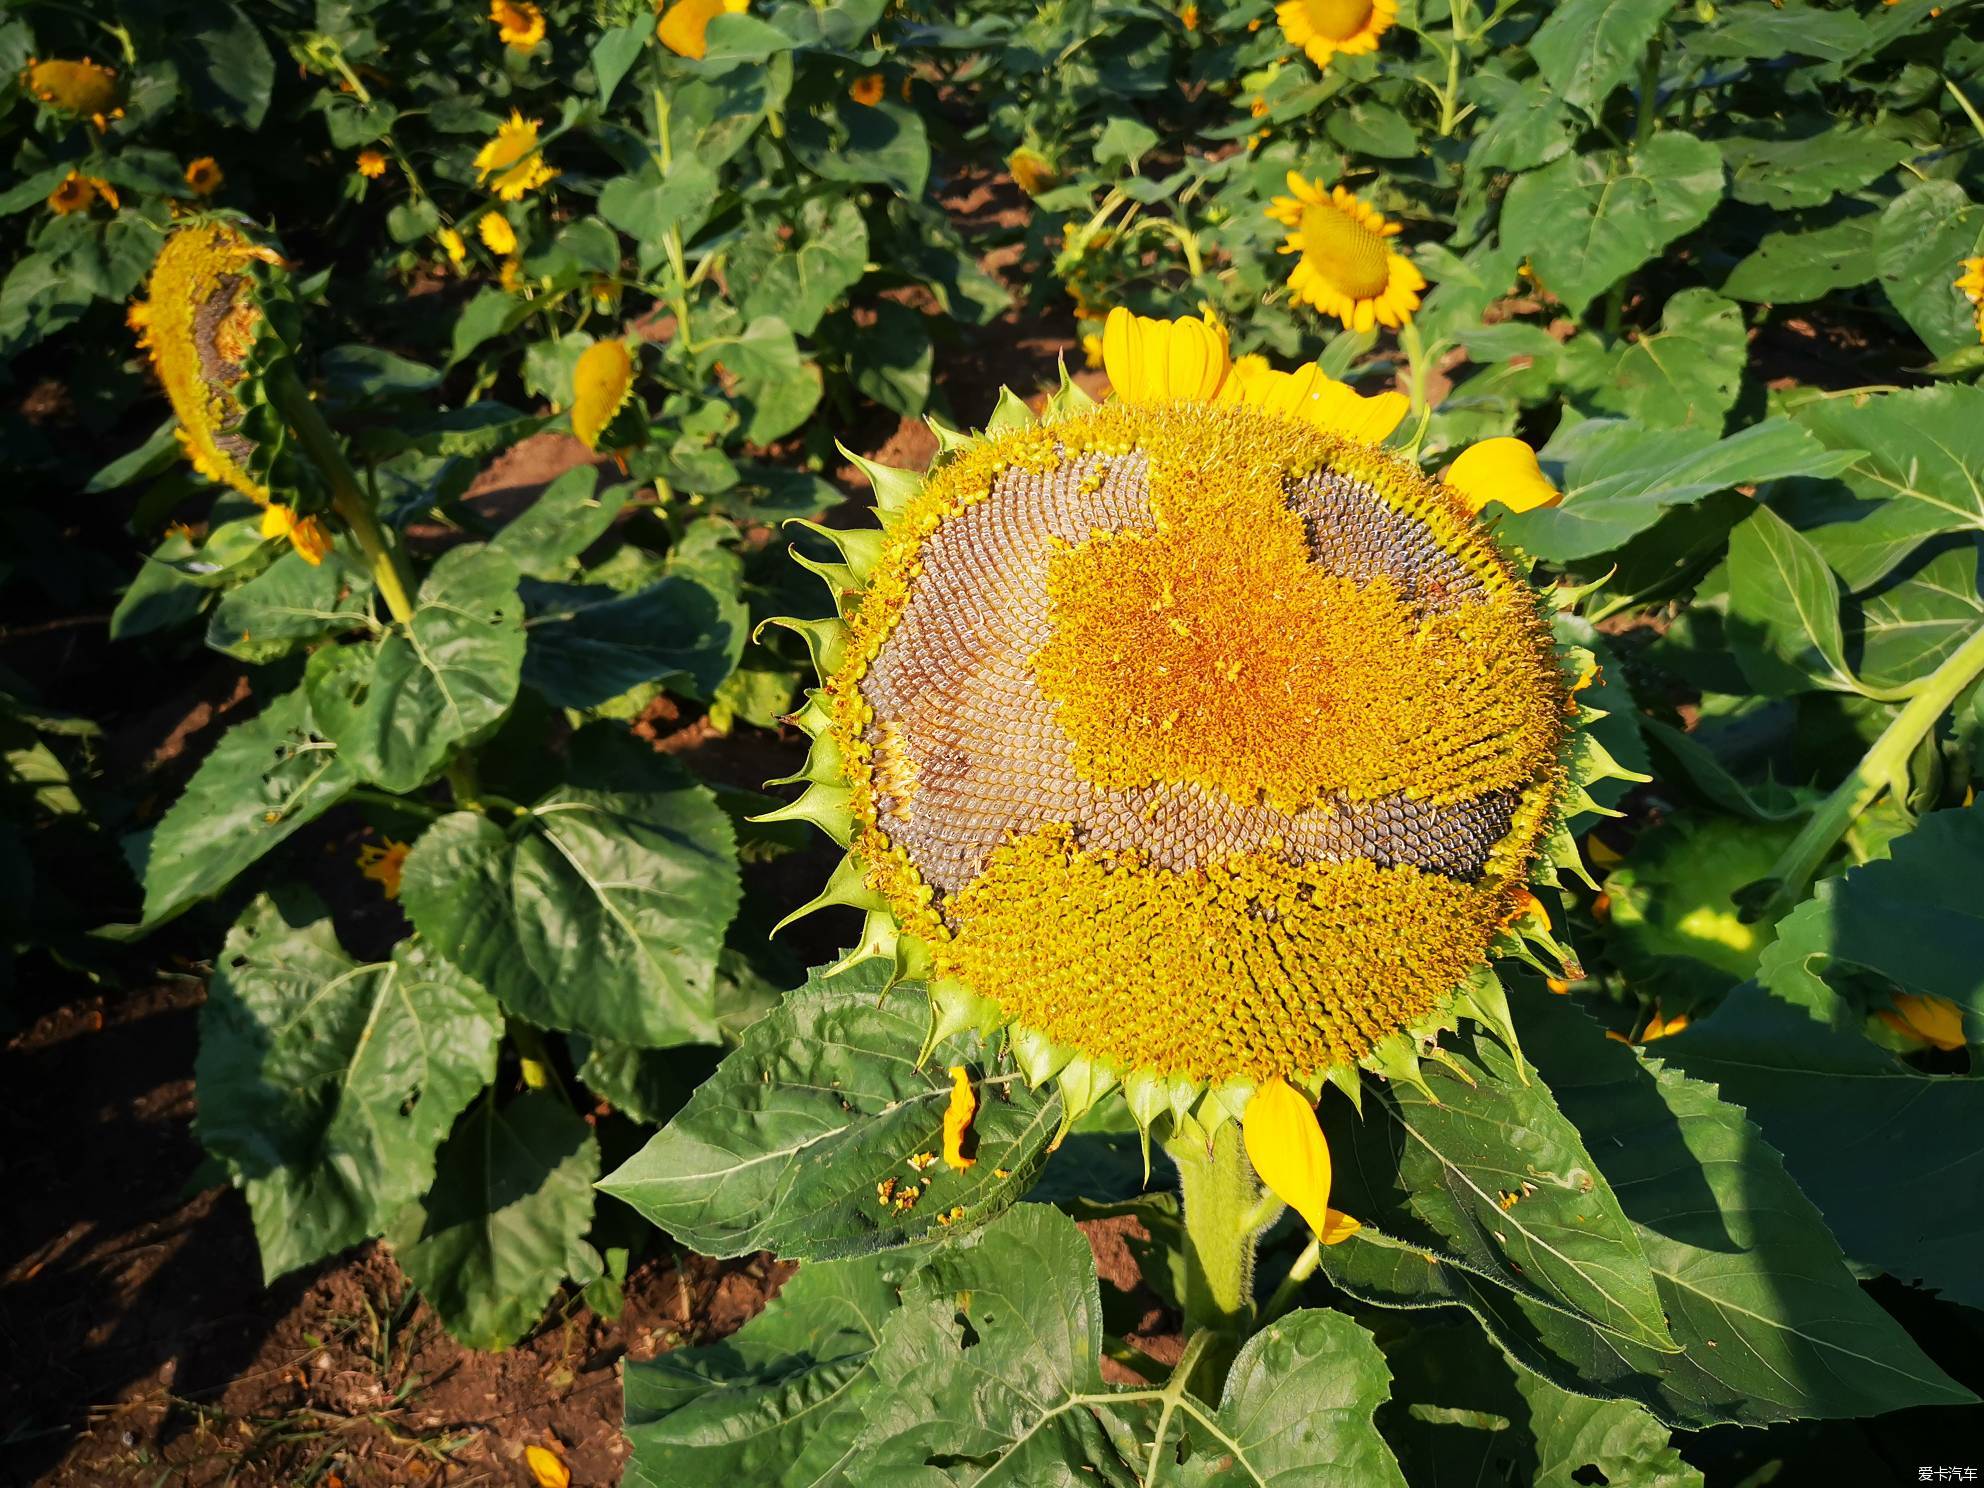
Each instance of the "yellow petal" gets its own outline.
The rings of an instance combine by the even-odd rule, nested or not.
[[[1900,1030],[1941,1050],[1954,1051],[1966,1047],[1962,1009],[1948,1000],[1932,994],[1895,994],[1893,1001],[1898,1021],[1905,1026]]]
[[[943,1157],[946,1164],[955,1170],[964,1171],[975,1164],[976,1158],[965,1155],[962,1149],[963,1140],[971,1125],[977,1106],[976,1094],[965,1066],[950,1066],[948,1071],[953,1082],[949,1103],[943,1119]]]
[[[571,1477],[569,1469],[555,1452],[539,1445],[529,1445],[524,1449],[526,1462],[539,1488],[569,1488]]]
[[[1478,513],[1490,502],[1498,502],[1516,513],[1560,504],[1562,495],[1543,474],[1534,451],[1521,439],[1505,436],[1482,441],[1466,449],[1444,475],[1445,483],[1459,494],[1470,511]]]
[[[1181,400],[1211,402],[1231,368],[1225,332],[1201,317],[1166,321],[1138,316],[1120,306],[1111,310],[1105,321],[1103,341],[1104,367],[1119,402],[1138,404]]]
[[[586,349],[575,364],[572,421],[573,433],[589,448],[597,448],[604,431],[631,395],[633,371],[632,357],[625,344],[617,339],[605,339]]]
[[[1337,1243],[1355,1230],[1357,1224],[1327,1207],[1332,1175],[1329,1151],[1313,1108],[1306,1097],[1278,1077],[1258,1085],[1243,1115],[1243,1138],[1248,1157],[1260,1179],[1270,1191],[1300,1213],[1324,1245]]]

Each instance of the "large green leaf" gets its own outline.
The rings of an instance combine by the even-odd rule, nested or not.
[[[1758,505],[1730,534],[1728,563],[1729,595],[1726,630],[1732,649],[1748,680],[1764,695],[1785,696],[1821,687],[1852,691],[1857,684],[1845,660],[1845,640],[1841,623],[1839,583],[1814,544],[1769,507]]]
[[[1395,1083],[1385,1107],[1397,1125],[1397,1174],[1417,1218],[1491,1277],[1550,1306],[1581,1314],[1600,1330],[1651,1351],[1673,1348],[1646,1254],[1604,1176],[1545,1085],[1533,1076],[1524,1084],[1510,1054],[1495,1039],[1477,1034],[1449,1053],[1453,1065],[1427,1065],[1430,1091]]]
[[[739,599],[687,576],[671,576],[628,595],[598,584],[568,584],[526,580],[521,593],[530,612],[523,681],[557,707],[594,708],[644,683],[673,679],[687,694],[707,700],[732,672],[742,651],[750,617]]]
[[[1984,387],[1945,385],[1860,399],[1834,398],[1816,400],[1796,410],[1795,419],[1829,449],[1855,452],[1843,471],[1844,482],[1860,500],[1836,522],[1807,531],[1851,590],[1865,589],[1895,568],[1929,536],[1984,529],[1984,487],[1976,473],[1984,467]]]
[[[550,580],[569,572],[583,551],[605,534],[625,502],[629,487],[623,484],[598,492],[599,467],[584,465],[564,473],[546,486],[529,507],[505,525],[491,540],[490,547],[509,555],[523,575]]]
[[[1698,427],[1721,433],[1726,415],[1736,401],[1747,356],[1747,335],[1741,307],[1704,288],[1689,288],[1674,295],[1664,308],[1660,330],[1643,335],[1622,351],[1605,384],[1594,393],[1593,405],[1655,427]]]
[[[1017,1071],[996,1061],[993,1044],[971,1032],[943,1040],[920,1067],[916,1061],[930,1018],[926,994],[918,983],[883,992],[890,962],[872,958],[829,980],[816,973],[775,1011],[756,1023],[677,1117],[601,1185],[677,1238],[710,1255],[738,1255],[761,1249],[811,1261],[913,1242],[980,1222],[1021,1198],[1040,1169],[1062,1116],[1059,1095],[1029,1091]],[[970,1070],[977,1099],[975,1165],[959,1173],[938,1160],[954,1065]],[[899,1209],[894,1201],[916,1188],[914,1204]]]
[[[868,230],[859,206],[852,199],[815,197],[805,202],[795,222],[770,218],[730,249],[727,265],[730,282],[736,287],[739,307],[748,319],[768,315],[781,317],[796,335],[810,335],[820,321],[863,276],[869,254]]]
[[[1717,141],[1730,171],[1730,193],[1736,200],[1781,210],[1821,206],[1841,194],[1856,190],[1886,173],[1914,151],[1905,141],[1872,130],[1859,120],[1849,120],[1824,131],[1797,138],[1725,137]]]
[[[1732,269],[1720,292],[1737,300],[1786,304],[1805,303],[1823,298],[1836,289],[1863,284],[1876,277],[1875,214],[1866,214],[1808,231],[1774,231],[1760,238],[1755,249]]]
[[[1501,517],[1500,531],[1537,557],[1561,562],[1603,554],[1654,526],[1668,509],[1693,503],[1716,491],[1777,479],[1834,474],[1850,465],[1860,452],[1826,448],[1804,430],[1784,419],[1768,419],[1721,440],[1704,429],[1649,430],[1618,419],[1590,419],[1558,433],[1542,451],[1543,460],[1561,470],[1562,505]]]
[[[1980,584],[1980,559],[1984,557],[1984,540],[1974,538],[1951,545],[1889,575],[1879,586],[1861,597],[1856,635],[1860,650],[1858,671],[1863,680],[1877,686],[1894,687],[1928,674],[1984,623],[1984,584]]]
[[[415,790],[435,776],[458,746],[480,740],[499,723],[515,699],[524,652],[523,618],[516,566],[506,555],[488,546],[469,545],[446,552],[421,586],[410,623],[387,626],[371,643],[319,649],[312,656],[305,677],[312,713],[319,727],[337,744],[340,758],[362,777],[399,794]]]
[[[873,1383],[870,1362],[887,1319],[897,1305],[900,1257],[873,1256],[804,1265],[759,1315],[734,1336],[711,1347],[667,1351],[646,1362],[630,1362],[625,1373],[625,1434],[633,1449],[626,1471],[628,1483],[663,1488],[694,1482],[730,1482],[742,1488],[845,1488],[863,1422],[862,1403]]]
[[[471,1348],[490,1350],[505,1348],[529,1331],[564,1277],[597,1267],[582,1240],[591,1223],[599,1155],[592,1129],[555,1094],[533,1091],[499,1108],[492,1091],[464,1118],[439,1152],[435,1182],[426,1197],[402,1210],[387,1233],[398,1260],[453,1337]]]
[[[844,109],[837,116],[808,112],[792,114],[788,121],[788,143],[802,164],[827,180],[880,183],[911,199],[922,197],[929,173],[931,152],[923,119],[915,109],[889,99],[875,106]]]
[[[202,1010],[198,1063],[199,1133],[207,1148],[224,1159],[247,1193],[266,1276],[270,1279],[382,1232],[401,1206],[425,1193],[433,1177],[436,1150],[456,1117],[493,1077],[502,1018],[481,988],[413,941],[400,941],[388,962],[361,964],[341,948],[326,910],[301,896],[279,901],[264,894],[255,899],[227,937]]]
[[[255,717],[225,734],[154,829],[129,841],[145,896],[143,923],[147,928],[166,921],[197,900],[221,891],[243,870],[343,798],[358,782],[335,748],[314,733],[303,692],[298,691],[274,699]]]
[[[315,566],[294,551],[279,557],[265,572],[226,592],[215,607],[207,629],[207,644],[214,649],[253,662],[265,662],[287,654],[306,643],[368,624],[373,590],[370,577],[335,553]]]
[[[1355,1133],[1345,1137],[1339,1202],[1348,1212],[1382,1221],[1322,1254],[1332,1279],[1366,1300],[1393,1306],[1462,1305],[1475,1313],[1519,1362],[1567,1390],[1629,1397],[1673,1425],[1759,1424],[1803,1417],[1856,1417],[1915,1404],[1960,1403],[1971,1398],[1918,1351],[1905,1332],[1860,1291],[1820,1217],[1743,1112],[1705,1085],[1600,1036],[1600,1030],[1565,1000],[1530,993],[1518,1009],[1525,1047],[1590,1146],[1604,1154],[1614,1190],[1642,1240],[1679,1353],[1666,1354],[1628,1343],[1569,1312],[1546,1308],[1497,1284],[1465,1259],[1436,1251],[1385,1195],[1383,1166],[1372,1167]]]
[[[733,828],[711,793],[677,766],[612,725],[601,724],[573,736],[565,779],[521,814],[503,821],[467,810],[444,817],[420,837],[405,863],[401,900],[415,925],[439,950],[490,990],[511,1012],[542,1026],[576,1030],[647,1048],[719,1039],[713,991],[717,955],[740,896]]]
[[[1568,0],[1554,7],[1529,41],[1529,49],[1551,91],[1595,118],[1612,90],[1638,72],[1651,40],[1659,33],[1665,18],[1663,7],[1640,0]]]
[[[1600,294],[1654,256],[1668,243],[1703,223],[1723,195],[1722,161],[1713,144],[1678,131],[1665,131],[1635,151],[1568,155],[1518,178],[1508,191],[1500,217],[1502,239],[1525,250],[1539,279],[1577,316]],[[1648,10],[1624,0],[1611,0],[1621,9]]]
[[[1935,356],[1946,356],[1978,343],[1977,309],[1953,285],[1963,259],[1984,253],[1984,207],[1970,201],[1963,187],[1951,180],[1920,181],[1887,205],[1875,233],[1880,282],[1889,299]]]
[[[1779,998],[1747,986],[1672,1044],[1670,1059],[1745,1105],[1851,1255],[1973,1306],[1984,1305],[1984,1281],[1975,1262],[1984,1238],[1984,1154],[1975,1137],[1984,1122],[1984,1076],[1923,1074],[1849,1029],[1837,1029]],[[1974,890],[1980,868],[1976,824],[1971,823],[1968,858],[1940,851],[1931,860],[1964,876],[1924,884],[1924,858],[1900,866],[1871,864],[1835,893],[1808,903],[1784,923],[1761,973],[1768,983],[1820,1012],[1848,1010],[1818,982],[1820,972],[1849,976],[1865,957],[1882,976],[1923,976],[1920,962],[1945,959],[1977,997],[1976,961],[1965,975],[1954,963],[1967,941],[1974,958],[1979,937]],[[1870,917],[1883,906],[1900,906],[1895,925],[1878,947],[1863,948]],[[1950,936],[1949,952],[1920,938],[1924,930]],[[1933,895],[1925,907],[1905,902],[1911,888]],[[1968,888],[1971,902],[1949,907]]]

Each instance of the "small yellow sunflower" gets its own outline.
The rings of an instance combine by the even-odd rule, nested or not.
[[[408,843],[387,837],[383,845],[367,844],[359,846],[356,862],[362,876],[379,884],[386,898],[395,900],[399,897],[404,864],[410,850]]]
[[[61,216],[87,210],[100,199],[114,211],[120,206],[119,196],[113,187],[103,178],[85,175],[72,168],[47,199],[47,206],[52,213]]]
[[[679,55],[699,60],[707,54],[706,32],[711,21],[721,14],[742,14],[748,9],[748,0],[677,0],[660,15],[657,27],[657,36],[665,46]]]
[[[383,152],[372,149],[360,150],[356,158],[356,169],[359,175],[367,179],[377,179],[383,176],[388,164],[388,158]]]
[[[205,477],[228,485],[264,506],[270,493],[245,467],[253,446],[238,430],[245,411],[234,392],[246,374],[246,364],[263,318],[247,268],[253,262],[280,263],[280,255],[250,242],[228,224],[208,221],[183,228],[168,237],[151,269],[147,300],[130,308],[129,317],[179,420],[177,435],[191,463]]]
[[[1335,54],[1358,55],[1375,51],[1380,36],[1397,22],[1397,0],[1284,0],[1275,13],[1288,42],[1302,48],[1317,68],[1326,68]]]
[[[1036,197],[1059,184],[1060,176],[1053,164],[1041,153],[1029,147],[1023,146],[1014,150],[1007,158],[1008,169],[1015,183],[1030,197]]]
[[[1200,18],[1198,5],[1188,3],[1179,11],[1179,19],[1184,29],[1189,32],[1196,32],[1199,26]]]
[[[80,60],[54,60],[42,63],[31,58],[21,78],[23,89],[42,103],[73,117],[90,119],[100,131],[110,119],[123,117],[117,72],[86,57]]]
[[[189,188],[199,197],[211,196],[224,184],[224,174],[215,159],[209,155],[190,161],[185,168],[184,178]]]
[[[526,52],[539,44],[546,34],[545,18],[540,8],[529,0],[491,0],[488,19],[498,27],[500,42],[511,48]]]
[[[436,234],[437,240],[447,256],[452,266],[458,273],[465,267],[467,253],[466,244],[460,232],[452,227],[443,227]]]
[[[491,211],[484,214],[477,222],[477,233],[482,242],[494,253],[500,256],[511,254],[517,246],[517,236],[510,222],[498,212]]]
[[[513,110],[511,117],[500,128],[497,135],[483,145],[473,160],[479,182],[507,202],[521,201],[528,193],[554,178],[558,173],[545,163],[538,149],[540,121],[524,119],[520,111]]]
[[[1266,213],[1291,230],[1280,252],[1299,257],[1287,280],[1294,297],[1339,320],[1349,329],[1365,331],[1379,324],[1394,328],[1402,326],[1420,305],[1419,292],[1427,282],[1412,261],[1392,250],[1388,241],[1402,230],[1341,185],[1329,190],[1291,170],[1286,179],[1292,195],[1274,198]]]
[[[1965,258],[1961,263],[1962,274],[1954,283],[1954,287],[1964,294],[1977,311],[1976,321],[1979,338],[1984,341],[1984,256]]]
[[[855,79],[849,88],[849,96],[855,102],[865,107],[873,107],[882,100],[885,90],[884,79],[880,73],[869,73]]]
[[[508,257],[499,265],[498,278],[499,285],[505,292],[516,293],[522,285],[521,263],[517,257]]]
[[[265,507],[260,525],[260,533],[264,539],[286,538],[298,554],[311,566],[319,566],[332,549],[332,538],[326,526],[315,516],[300,516],[291,508],[285,505],[273,503]]]
[[[579,356],[574,372],[574,398],[571,417],[574,435],[590,449],[597,449],[601,436],[632,394],[633,366],[631,355],[624,341],[610,338],[596,342]]]

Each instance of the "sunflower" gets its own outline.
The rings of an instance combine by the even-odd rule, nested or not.
[[[538,149],[540,122],[523,118],[520,111],[513,110],[511,117],[501,125],[497,134],[483,145],[472,160],[480,182],[505,202],[520,202],[527,194],[555,177],[557,172],[545,163]]]
[[[387,156],[381,151],[370,149],[360,150],[356,158],[355,167],[360,176],[367,179],[378,179],[384,175],[388,162]]]
[[[498,27],[500,41],[512,49],[527,51],[537,46],[546,34],[545,18],[540,8],[527,0],[491,0],[488,19]]]
[[[214,158],[206,155],[189,162],[184,171],[184,178],[188,187],[197,196],[204,197],[212,195],[224,184],[224,174]]]
[[[866,107],[872,107],[880,103],[884,95],[885,89],[884,79],[880,73],[869,73],[855,79],[849,88],[849,96],[856,103]]]
[[[47,199],[47,206],[54,215],[62,216],[87,210],[100,199],[114,211],[119,207],[120,201],[115,189],[105,179],[85,175],[72,168]]]
[[[312,516],[301,516],[287,505],[273,503],[265,507],[260,525],[261,536],[268,540],[286,538],[298,554],[313,567],[320,565],[333,548],[331,534],[319,518]]]
[[[707,54],[707,26],[719,15],[744,13],[748,8],[748,0],[676,0],[660,16],[657,26],[657,36],[666,47],[682,56],[699,60]]]
[[[73,117],[90,119],[100,131],[110,119],[123,117],[116,70],[96,63],[86,57],[80,60],[54,60],[42,63],[31,58],[21,77],[21,87],[40,102]]]
[[[1397,0],[1286,0],[1276,8],[1276,16],[1289,43],[1302,48],[1317,68],[1326,68],[1335,54],[1360,55],[1376,50],[1379,37],[1396,23]]]
[[[152,267],[146,301],[132,307],[130,318],[179,419],[178,437],[195,470],[267,506],[270,493],[245,467],[254,445],[238,431],[245,412],[235,393],[246,374],[246,364],[263,319],[248,268],[253,262],[278,263],[280,255],[250,242],[228,224],[209,221],[182,228],[168,237]]]
[[[1404,324],[1418,307],[1425,279],[1410,261],[1390,248],[1388,240],[1401,229],[1340,185],[1325,193],[1320,182],[1311,182],[1292,170],[1286,177],[1292,196],[1276,197],[1266,212],[1291,230],[1280,252],[1299,257],[1287,280],[1295,298],[1339,319],[1347,328],[1364,331],[1378,324],[1396,328]]]
[[[1877,1010],[1875,1017],[1914,1049],[1932,1047],[1947,1052],[1962,1050],[1967,1044],[1963,1011],[1957,1004],[1934,994],[1897,993],[1892,998],[1893,1008]]]
[[[492,252],[500,256],[512,253],[517,245],[517,236],[510,222],[498,212],[491,211],[482,215],[477,224],[478,237]]]
[[[466,243],[460,232],[452,227],[442,227],[436,234],[437,239],[453,268],[459,273],[466,264],[467,250]]]
[[[1984,339],[1984,256],[1964,258],[1961,262],[1962,274],[1954,283],[1954,287],[1961,291],[1976,309],[1976,323],[1980,339]]]
[[[399,898],[404,864],[410,850],[408,843],[387,837],[383,845],[365,844],[359,847],[356,860],[361,876],[378,883],[387,899]]]
[[[1030,197],[1036,197],[1060,183],[1059,173],[1050,161],[1039,152],[1029,147],[1023,146],[1014,150],[1007,158],[1008,169],[1015,183]]]
[[[1328,1206],[1329,1156],[1312,1108],[1324,1079],[1353,1086],[1359,1066],[1417,1081],[1419,1051],[1464,1013],[1513,1038],[1488,959],[1513,934],[1554,949],[1532,886],[1576,857],[1561,821],[1587,779],[1617,770],[1577,727],[1578,656],[1560,655],[1540,598],[1474,513],[1502,488],[1466,495],[1378,448],[1407,412],[1396,392],[1364,399],[1311,364],[1288,373],[1229,353],[1226,332],[1212,318],[1164,322],[1113,310],[1101,349],[1115,397],[1098,407],[1064,381],[1043,422],[953,440],[928,478],[860,463],[876,486],[882,530],[830,533],[845,562],[817,566],[840,602],[837,619],[801,623],[823,681],[796,720],[815,740],[802,796],[773,816],[816,821],[848,850],[818,899],[868,913],[854,961],[879,954],[930,987],[934,1039],[963,1027],[1003,1028],[1028,1079],[1058,1081],[1067,1123],[1116,1088],[1141,1129],[1167,1125],[1182,1169],[1240,1131],[1255,1175],[1333,1244],[1357,1227]]]
[[[597,341],[580,355],[574,369],[573,433],[590,449],[597,449],[602,435],[615,416],[627,403],[631,395],[633,379],[632,357],[625,343],[617,339]]]

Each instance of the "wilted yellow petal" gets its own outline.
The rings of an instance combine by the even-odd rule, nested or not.
[[[1482,441],[1469,447],[1456,459],[1444,477],[1445,484],[1458,493],[1469,510],[1477,513],[1494,501],[1516,512],[1556,506],[1563,496],[1543,474],[1534,451],[1519,438],[1504,436]]]
[[[595,343],[580,356],[574,371],[573,433],[589,448],[596,448],[605,429],[630,396],[632,382],[632,358],[625,344],[617,339],[607,339]]]
[[[1301,1214],[1322,1244],[1331,1245],[1347,1238],[1360,1227],[1357,1221],[1327,1207],[1332,1175],[1329,1150],[1310,1101],[1278,1077],[1257,1086],[1243,1116],[1243,1139],[1249,1159],[1266,1188]]]
[[[977,1108],[977,1099],[966,1066],[950,1066],[948,1071],[953,1082],[949,1103],[943,1119],[943,1157],[946,1164],[953,1169],[962,1171],[974,1166],[976,1159],[964,1154],[962,1146],[965,1135],[969,1130]]]
[[[535,1444],[526,1446],[524,1455],[528,1467],[540,1488],[569,1488],[571,1477],[570,1471],[559,1456],[550,1449]]]

